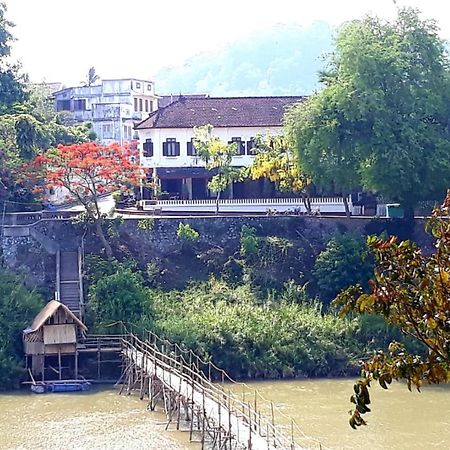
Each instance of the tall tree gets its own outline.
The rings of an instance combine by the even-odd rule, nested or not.
[[[442,207],[435,210],[427,225],[428,229],[436,239],[435,250],[431,255],[424,255],[419,247],[408,241],[398,243],[396,238],[382,239],[370,236],[368,243],[373,252],[376,262],[375,273],[369,284],[370,293],[364,293],[361,286],[352,286],[339,295],[335,302],[342,307],[342,314],[353,313],[382,315],[389,324],[399,327],[403,333],[419,343],[424,350],[422,354],[411,353],[396,341],[390,344],[387,352],[379,351],[363,362],[362,369],[363,379],[356,383],[351,400],[356,406],[350,419],[350,425],[355,428],[366,423],[360,415],[369,412],[370,397],[368,388],[372,380],[377,380],[384,389],[394,380],[406,380],[409,390],[413,385],[419,390],[423,383],[444,383],[450,381],[450,190]]]
[[[116,144],[102,146],[91,142],[82,144],[76,144],[65,146],[61,145],[35,158],[33,166],[39,169],[38,174],[48,188],[65,188],[72,199],[76,200],[84,207],[87,221],[93,223],[97,234],[106,252],[108,258],[112,258],[112,250],[103,230],[102,225],[106,214],[100,210],[100,196],[105,193],[110,193],[117,190],[124,191],[138,185],[142,175],[140,167],[131,161],[132,152]]]
[[[232,159],[237,153],[237,143],[226,144],[217,137],[213,136],[213,125],[207,125],[194,128],[194,144],[201,159],[205,161],[207,169],[215,172],[208,184],[208,187],[211,191],[216,193],[216,215],[219,211],[219,202],[221,193],[231,186],[234,181],[238,181],[243,178],[244,174],[243,170],[232,165]]]
[[[25,77],[19,74],[20,66],[9,61],[9,57],[11,52],[11,44],[14,39],[10,31],[14,24],[6,19],[6,12],[7,10],[5,2],[0,2],[0,115],[9,112],[12,106],[25,100],[26,96],[23,84]]]
[[[449,62],[444,43],[439,37],[435,22],[421,19],[417,10],[401,9],[395,22],[385,22],[373,17],[351,22],[342,28],[336,40],[336,49],[331,59],[329,69],[323,78],[325,87],[306,102],[293,108],[287,116],[287,127],[296,144],[302,165],[315,184],[323,185],[333,182],[336,189],[344,191],[361,185],[366,189],[382,194],[386,200],[399,201],[406,207],[410,216],[417,201],[441,198],[450,182],[450,138],[448,120],[450,103]]]
[[[255,180],[262,178],[266,178],[274,183],[280,192],[285,192],[302,193],[304,204],[307,212],[311,212],[311,208],[308,195],[305,190],[311,180],[304,175],[298,161],[297,154],[291,150],[291,146],[285,136],[279,135],[277,136],[260,136],[255,139],[254,150],[256,155],[252,164],[248,170],[248,176]]]

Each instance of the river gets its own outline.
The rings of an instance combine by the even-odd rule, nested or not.
[[[300,380],[251,383],[246,394],[248,401],[255,396],[252,390],[256,387],[265,398],[274,401],[275,407],[294,418],[307,438],[299,436],[299,443],[318,450],[320,442],[324,448],[343,449],[400,450],[450,449],[450,386],[425,387],[421,393],[409,392],[404,385],[395,384],[386,392],[376,385],[372,389],[372,402],[373,412],[367,415],[368,426],[354,431],[348,425],[349,398],[352,390],[352,380]],[[0,395],[0,449],[131,449],[156,449],[161,450],[198,449],[200,445],[188,443],[188,433],[178,432],[173,430],[165,431],[164,414],[146,412],[145,404],[135,396],[120,396],[112,389],[102,389],[82,394],[55,394],[39,395],[24,393],[9,393]],[[276,415],[276,420],[290,430],[289,421]],[[234,386],[235,391],[242,395],[242,387]]]

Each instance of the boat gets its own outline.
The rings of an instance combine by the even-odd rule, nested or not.
[[[90,389],[90,383],[87,381],[83,381],[79,381],[61,382],[42,382],[38,384],[31,384],[31,391],[35,393],[41,394],[47,392],[54,393],[75,392],[86,391]]]

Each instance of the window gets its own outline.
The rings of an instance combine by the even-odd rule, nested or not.
[[[163,143],[163,156],[173,157],[181,155],[180,154],[180,143],[175,140],[177,139],[173,138],[168,138],[167,137],[166,142]]]
[[[140,82],[136,82],[136,89],[140,89],[141,87],[141,83]]]
[[[151,138],[148,138],[143,145],[143,156],[146,157],[153,157],[153,143]]]
[[[247,141],[247,155],[255,155],[256,153],[254,137],[251,137],[249,141]]]
[[[152,85],[150,84],[147,85],[147,90],[150,91],[152,90]]]
[[[78,99],[74,100],[74,111],[85,111],[86,109],[86,99]]]
[[[150,108],[149,112],[152,112],[153,110],[153,102],[152,101],[148,102],[150,103]]]
[[[148,112],[149,112],[149,101],[147,98],[145,101],[145,111]]]
[[[102,125],[102,138],[105,139],[112,139],[113,137],[113,129],[112,124],[108,123],[106,123]]]
[[[56,107],[57,111],[70,111],[71,107],[71,101],[69,100],[58,100],[57,103]]]
[[[192,137],[191,141],[188,141],[187,144],[187,155],[190,156],[197,156],[197,150],[194,145],[194,140]]]
[[[236,155],[245,155],[245,150],[244,141],[243,143],[240,137],[232,137],[231,142],[230,140],[229,144],[234,143],[238,144],[237,145]]]
[[[143,109],[143,100],[141,97],[139,100],[139,111],[141,111],[142,113]]]
[[[136,98],[134,98],[134,111],[138,111],[138,99]]]

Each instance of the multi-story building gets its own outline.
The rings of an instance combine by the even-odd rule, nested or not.
[[[244,167],[250,165],[254,159],[253,140],[258,135],[275,135],[281,133],[283,117],[286,107],[304,99],[298,96],[268,97],[211,97],[199,96],[181,97],[151,113],[148,118],[136,125],[135,129],[139,135],[141,164],[148,169],[149,177],[158,181],[160,188],[169,198],[182,199],[205,199],[215,196],[208,189],[208,182],[213,174],[205,168],[205,162],[198,157],[193,142],[193,127],[209,124],[214,127],[214,135],[226,142],[234,142],[238,144],[238,151],[231,164],[237,167]],[[234,198],[255,198],[267,196],[273,188],[265,180],[247,181],[234,183],[227,195]],[[150,192],[146,191],[144,197],[149,198]]]
[[[158,99],[154,91],[154,83],[150,81],[131,78],[123,79],[102,80],[101,84],[89,86],[71,87],[59,90],[53,94],[57,111],[68,111],[76,122],[91,121],[99,140],[104,144],[115,142],[124,143],[129,142],[135,138],[133,128],[135,123],[145,118],[158,107]]]

